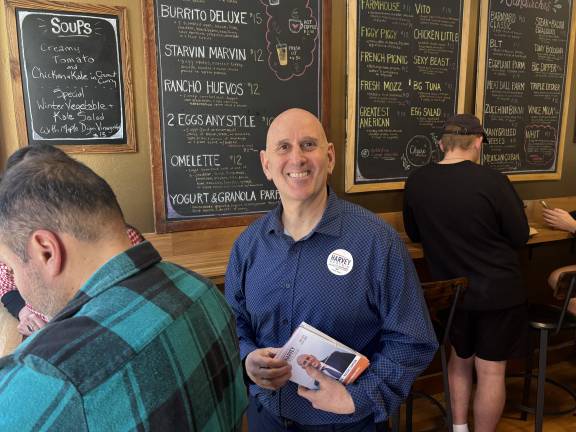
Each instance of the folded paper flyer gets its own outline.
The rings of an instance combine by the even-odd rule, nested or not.
[[[339,381],[345,385],[352,383],[369,365],[368,358],[341,343],[304,322],[302,322],[294,332],[288,341],[277,355],[277,358],[285,360],[292,365],[292,375],[290,380],[309,389],[318,389],[317,382],[306,373],[304,366],[311,365],[330,377]]]

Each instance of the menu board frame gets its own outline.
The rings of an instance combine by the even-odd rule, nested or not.
[[[137,151],[137,144],[134,127],[133,90],[131,71],[131,60],[129,46],[129,35],[127,27],[127,7],[92,4],[64,3],[42,0],[38,1],[24,0],[5,0],[6,23],[8,31],[9,55],[15,111],[17,134],[20,148],[29,145],[24,85],[21,72],[20,39],[18,30],[16,9],[28,10],[36,12],[79,13],[98,19],[103,15],[113,16],[117,18],[118,26],[115,31],[119,45],[120,57],[120,74],[119,81],[122,85],[122,101],[123,105],[122,116],[125,127],[124,143],[106,143],[104,139],[101,144],[53,144],[67,153],[128,153]]]
[[[547,173],[523,173],[519,174],[507,173],[508,178],[513,182],[520,181],[560,180],[562,175],[562,171],[564,151],[564,146],[571,138],[568,133],[569,110],[570,96],[573,79],[574,67],[574,56],[576,28],[576,8],[572,0],[572,13],[570,19],[570,32],[568,38],[568,49],[566,61],[566,71],[564,79],[564,87],[562,93],[562,102],[560,105],[562,112],[560,116],[560,130],[558,134],[556,171]],[[478,49],[478,59],[476,89],[476,104],[475,108],[476,114],[480,119],[484,119],[485,84],[487,70],[488,40],[489,12],[490,0],[481,0],[480,7],[480,15]]]
[[[345,192],[350,193],[403,189],[406,181],[377,182],[361,184],[356,184],[356,164],[357,145],[356,136],[358,103],[357,98],[357,83],[358,79],[357,60],[358,41],[357,37],[358,21],[358,7],[357,0],[347,0],[348,15],[347,73],[348,77],[347,90],[347,122]],[[456,104],[458,112],[463,112],[465,105],[465,92],[468,76],[466,67],[469,55],[468,50],[470,38],[470,20],[465,17],[470,17],[472,0],[460,0],[462,15],[458,80],[457,84],[458,96]]]
[[[158,79],[158,70],[155,17],[154,12],[154,0],[141,0],[143,10],[145,49],[145,60],[147,73],[149,112],[149,123],[153,188],[153,195],[155,226],[156,232],[160,233],[207,229],[247,225],[262,215],[262,213],[252,213],[243,215],[206,217],[175,221],[167,219],[166,193],[164,180],[165,176],[161,130],[161,108],[159,98]],[[329,131],[330,97],[330,48],[331,0],[320,0],[322,9],[322,15],[319,20],[320,30],[322,36],[320,89],[321,93],[321,121],[325,129]]]

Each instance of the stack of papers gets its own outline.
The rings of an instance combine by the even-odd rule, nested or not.
[[[292,365],[292,375],[290,380],[309,389],[318,389],[318,383],[306,373],[304,366],[310,365],[318,369],[326,375],[346,385],[352,383],[370,364],[368,358],[304,322],[302,322],[294,332],[288,341],[277,355],[277,358],[285,360]]]

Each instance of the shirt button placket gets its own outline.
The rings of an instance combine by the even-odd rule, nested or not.
[[[285,291],[283,296],[284,300],[280,318],[280,328],[281,338],[287,341],[291,335],[291,322],[293,311],[294,283],[298,257],[299,243],[294,243],[290,245],[288,252],[287,266],[285,270],[286,280],[284,287]]]
[[[280,322],[279,323],[280,340],[284,341],[288,340],[291,334],[289,322],[290,311],[291,307],[292,291],[292,284],[289,282],[285,282],[284,285],[283,301],[279,318]]]

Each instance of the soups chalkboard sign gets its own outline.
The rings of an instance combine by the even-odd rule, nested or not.
[[[12,2],[17,33],[21,86],[27,136],[26,144],[32,145],[42,143],[66,146],[115,146],[128,144],[128,123],[126,111],[121,31],[120,16],[112,14],[89,13],[85,11],[32,9],[21,7],[20,2]]]
[[[300,107],[324,118],[324,54],[326,45],[323,22],[326,1],[318,0],[289,0],[237,2],[210,0],[195,2],[159,0],[148,4],[149,34],[156,37],[149,42],[150,77],[156,80],[149,93],[154,96],[151,101],[151,116],[157,231],[241,224],[246,222],[246,215],[268,211],[278,203],[278,192],[262,171],[259,154],[265,147],[267,129],[274,117],[288,108]]]

